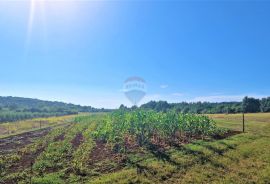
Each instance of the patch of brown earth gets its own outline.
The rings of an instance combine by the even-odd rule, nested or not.
[[[213,138],[215,139],[219,139],[217,140],[221,139],[225,139],[225,138],[233,136],[239,134],[244,133],[241,131],[229,130],[229,131],[221,135],[214,135]]]
[[[125,158],[123,155],[113,152],[113,150],[102,141],[97,140],[95,148],[92,151],[89,156],[89,168],[92,169],[96,170],[97,172],[106,173],[113,172],[119,170],[124,167],[125,163],[124,162]],[[111,164],[113,163],[116,163],[116,165]],[[103,162],[107,161],[107,164]]]
[[[19,171],[23,171],[24,169],[31,168],[34,163],[36,159],[45,149],[44,147],[40,147],[42,148],[38,148],[34,153],[30,153],[22,154],[20,160],[12,165],[10,168],[10,172],[14,173]]]
[[[12,136],[6,138],[0,139],[0,155],[3,155],[15,152],[29,144],[33,143],[36,139],[43,137],[47,135],[51,129],[52,128],[45,128],[45,129],[28,132]]]
[[[65,125],[65,129],[66,128],[64,133],[61,134],[54,138],[54,142],[63,141],[65,138],[65,132],[67,132],[74,126],[76,125],[73,123],[69,123],[71,124]]]
[[[84,137],[83,137],[82,133],[77,133],[73,140],[71,142],[73,149],[74,149],[78,148],[80,144],[84,141]]]
[[[54,142],[63,141],[65,137],[65,133],[63,133],[54,138]]]

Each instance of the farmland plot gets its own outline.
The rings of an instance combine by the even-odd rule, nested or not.
[[[248,133],[241,134],[237,131],[232,131],[223,127],[232,128],[231,124],[238,124],[238,119],[228,115],[225,123],[221,115],[213,116],[216,122],[206,116],[174,113],[175,112],[159,113],[151,111],[145,111],[123,112],[119,111],[111,114],[103,114],[77,117],[65,127],[54,128],[45,133],[39,132],[42,138],[37,139],[33,135],[33,141],[20,147],[13,152],[1,153],[0,160],[0,183],[103,183],[212,183],[245,183],[252,182],[267,183],[269,178],[269,144],[269,139],[270,123],[265,120],[259,126],[255,126],[254,122],[248,124]],[[252,177],[251,174],[260,174],[256,177]],[[238,165],[243,171],[238,170]]]

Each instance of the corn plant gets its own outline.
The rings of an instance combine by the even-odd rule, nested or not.
[[[211,135],[217,128],[215,122],[206,116],[193,114],[184,114],[178,113],[174,111],[164,112],[160,112],[141,110],[136,110],[131,112],[121,111],[117,111],[109,115],[99,124],[97,128],[92,135],[96,138],[101,139],[109,143],[125,148],[125,141],[127,136],[135,137],[137,141],[140,146],[144,145],[145,143],[154,139],[158,142],[162,139],[169,141],[178,139],[182,136],[186,136],[189,140],[193,137],[203,137]]]

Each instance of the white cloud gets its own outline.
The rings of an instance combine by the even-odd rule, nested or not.
[[[159,88],[165,89],[169,87],[168,85],[164,84],[159,86],[161,87]]]

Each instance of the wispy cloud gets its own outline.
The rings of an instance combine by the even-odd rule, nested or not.
[[[182,93],[180,93],[176,92],[178,93],[174,93],[171,95],[179,97],[185,95]]]
[[[159,86],[161,87],[159,88],[165,89],[169,87],[168,85],[164,84]]]

